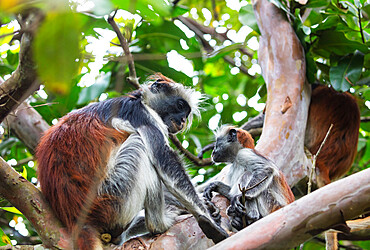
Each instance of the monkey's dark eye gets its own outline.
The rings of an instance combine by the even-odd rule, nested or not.
[[[230,129],[227,140],[228,142],[232,142],[236,141],[237,137],[237,133],[236,129]]]
[[[183,100],[178,100],[177,104],[177,108],[180,110],[183,110],[185,107],[185,101]]]

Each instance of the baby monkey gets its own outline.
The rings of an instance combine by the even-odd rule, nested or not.
[[[212,182],[205,189],[203,194],[206,199],[211,200],[213,191],[220,193],[229,199],[231,203],[227,211],[231,220],[231,224],[235,229],[239,230],[253,223],[259,219],[269,214],[294,201],[294,196],[282,173],[274,163],[257,152],[254,148],[254,141],[251,135],[247,131],[231,126],[223,125],[216,133],[216,143],[213,151],[212,156],[214,162],[223,162],[232,164],[227,176],[226,183],[218,181]]]

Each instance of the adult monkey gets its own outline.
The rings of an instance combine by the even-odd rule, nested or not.
[[[114,238],[119,236],[129,225],[139,211],[144,207],[146,226],[151,233],[161,233],[171,227],[177,214],[176,210],[165,204],[163,192],[164,186],[193,214],[205,234],[216,243],[228,237],[227,233],[213,221],[199,198],[184,169],[183,163],[177,153],[168,144],[168,133],[176,133],[184,128],[187,120],[190,127],[193,115],[199,115],[198,105],[199,99],[194,91],[160,74],[155,74],[147,84],[142,85],[140,90],[135,91],[126,96],[95,103],[70,113],[61,119],[59,123],[48,130],[41,140],[37,150],[38,166],[38,175],[42,191],[58,217],[71,233],[78,227],[77,222],[80,216],[85,214],[86,218],[77,237],[77,246],[81,249],[98,249],[103,247],[99,236],[107,232]]]

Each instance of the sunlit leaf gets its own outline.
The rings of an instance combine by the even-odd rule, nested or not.
[[[69,93],[71,88],[72,79],[78,71],[79,65],[77,61],[80,56],[79,50],[80,30],[79,26],[80,20],[78,15],[68,12],[49,12],[35,37],[34,46],[35,60],[37,64],[37,68],[39,75],[44,82],[47,88],[54,93],[64,95]]]
[[[23,166],[23,170],[21,174],[22,177],[26,179],[27,179],[27,170],[25,166]]]
[[[361,74],[362,69],[363,65],[364,56],[361,52],[357,52],[353,55],[347,56],[339,61],[337,66],[330,68],[330,81],[333,87],[337,90],[346,91],[353,85],[357,82]]]
[[[8,236],[6,235],[2,229],[1,227],[0,229],[0,246],[12,245],[10,240]]]
[[[259,34],[261,34],[260,33],[255,15],[254,14],[253,6],[251,4],[247,4],[249,5],[243,6],[240,10],[239,15],[239,19],[242,24],[245,25],[246,25],[255,31]]]
[[[22,215],[22,214],[17,208],[13,207],[0,207],[0,209],[4,210],[8,212],[10,212],[16,214]]]

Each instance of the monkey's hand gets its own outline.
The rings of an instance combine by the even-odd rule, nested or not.
[[[203,196],[205,199],[206,200],[211,201],[213,196],[212,193],[212,192],[217,190],[217,182],[213,182],[211,183],[204,189]]]
[[[227,210],[227,214],[230,218],[231,222],[231,224],[235,229],[240,230],[244,228],[247,224],[246,217],[247,213],[245,205],[240,201],[241,197],[241,195],[236,195],[231,199],[231,203]]]
[[[219,208],[213,203],[212,202],[205,199],[204,198],[204,202],[209,212],[209,213],[214,221],[219,225],[220,225],[221,221],[221,216]]]
[[[203,193],[203,198],[204,196],[207,200],[211,201],[213,196],[212,193],[213,192],[217,192],[224,196],[230,200],[229,194],[230,190],[230,187],[224,183],[219,181],[215,181],[215,182],[210,183],[205,189]]]
[[[204,234],[216,244],[221,241],[225,239],[229,236],[225,230],[221,227],[216,224],[211,220],[205,216],[204,215],[200,215],[198,219],[198,223]]]

